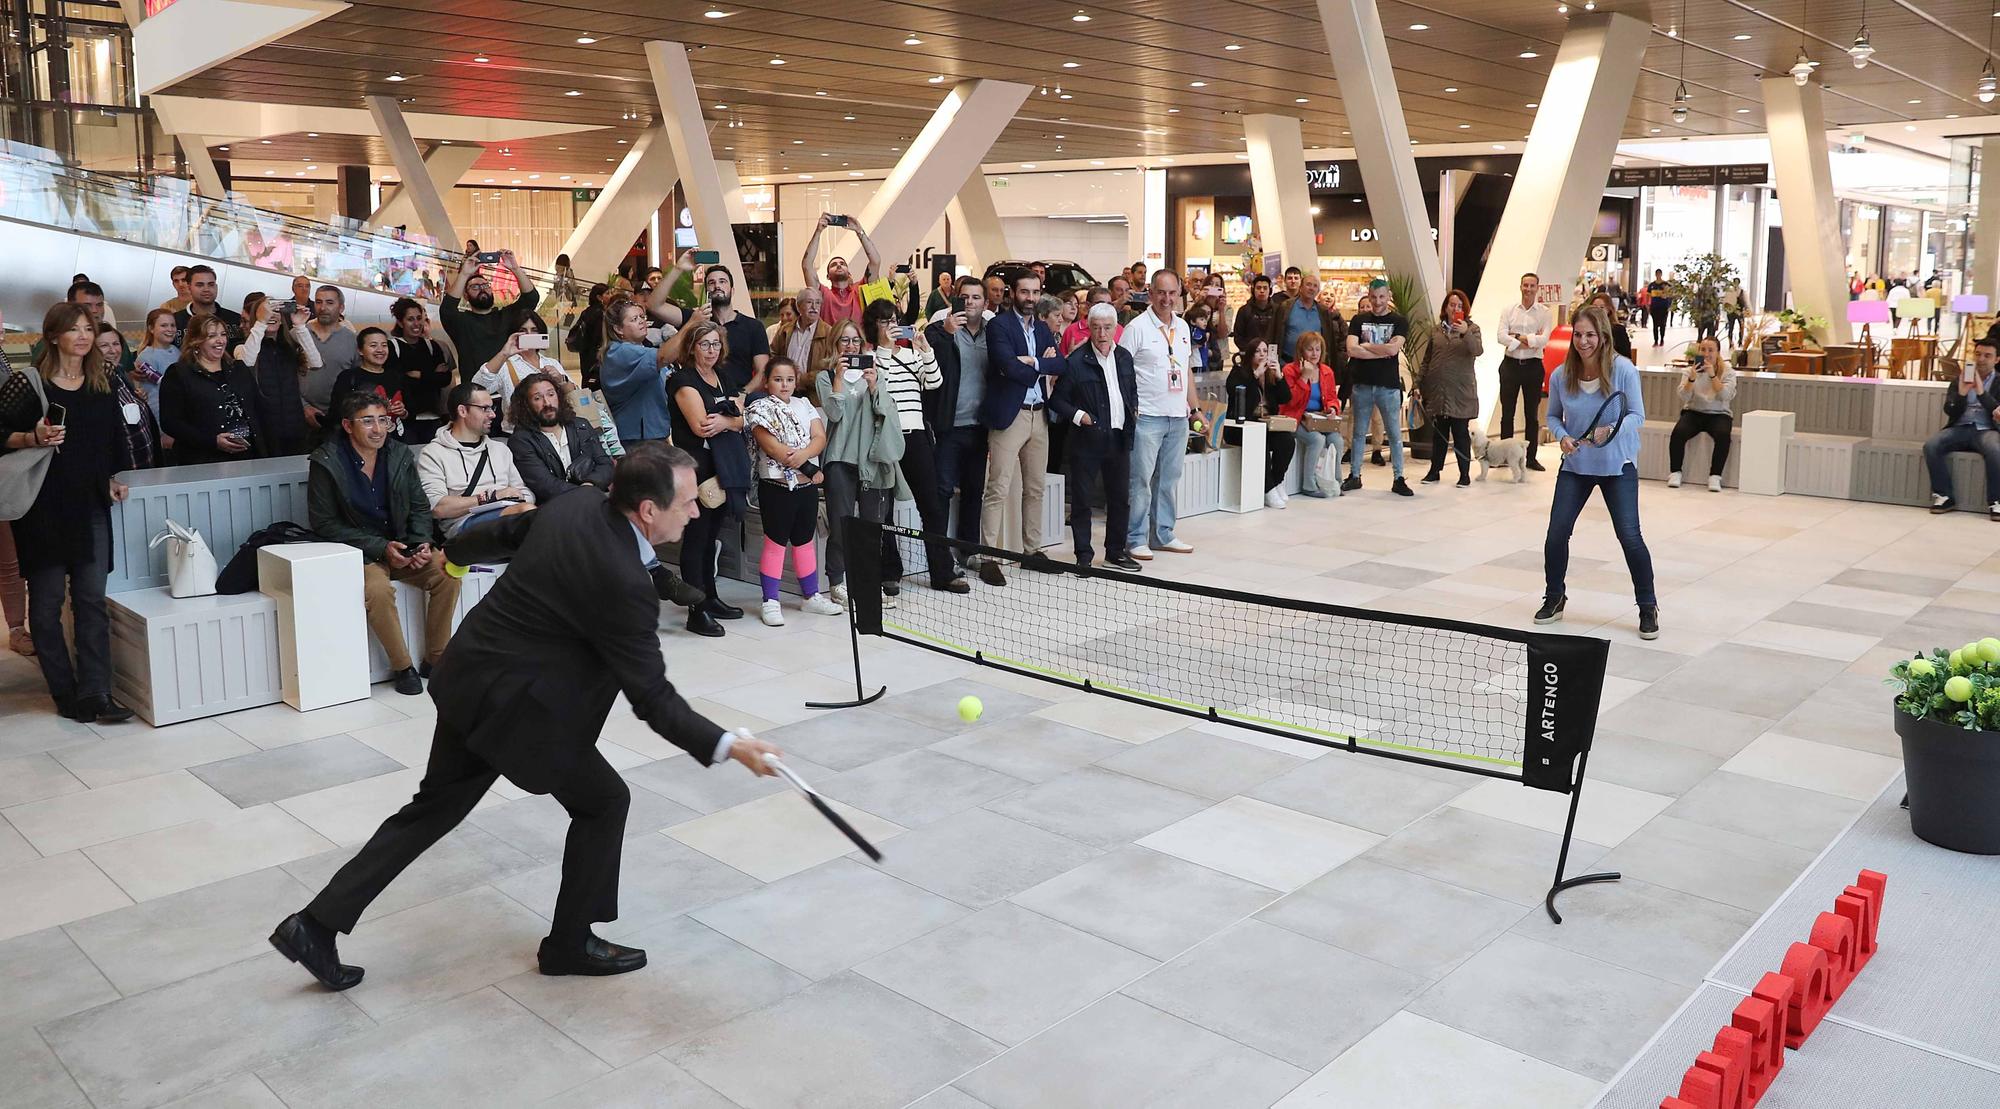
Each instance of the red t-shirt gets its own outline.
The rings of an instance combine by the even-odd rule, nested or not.
[[[843,289],[837,289],[829,283],[822,285],[823,303],[820,317],[835,326],[848,319],[860,326],[864,307],[859,286],[851,282]]]

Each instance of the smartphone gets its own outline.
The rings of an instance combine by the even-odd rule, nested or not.
[[[911,267],[907,264],[895,266],[893,272],[897,274],[907,274],[911,272]]]
[[[528,333],[520,335],[516,346],[521,350],[545,350],[549,348],[549,336],[537,333]]]
[[[719,251],[713,250],[695,250],[693,254],[693,262],[698,265],[718,265],[721,260]]]
[[[962,313],[966,311],[967,301],[966,297],[963,294],[951,296],[950,300],[951,310],[955,313]]]
[[[53,427],[64,427],[66,420],[66,409],[59,403],[51,401],[47,405],[45,419]]]
[[[894,338],[900,342],[907,342],[912,340],[914,335],[914,327],[907,325],[898,325],[892,332]]]
[[[874,364],[873,354],[862,353],[842,356],[845,369],[858,373],[866,369],[873,368]]]
[[[494,251],[483,251],[476,254],[477,260],[483,264],[498,264],[501,260],[501,256],[500,252]]]
[[[838,215],[830,214],[828,217],[828,226],[846,228],[849,224],[849,217],[845,215]]]

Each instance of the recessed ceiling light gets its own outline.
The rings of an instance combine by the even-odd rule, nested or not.
[[[1653,134],[1661,133],[1662,128],[1656,127],[1650,128],[1649,133],[1655,133]]]
[[[780,66],[786,64],[782,58],[773,56],[775,57],[770,59],[768,64]]]
[[[259,140],[261,145],[271,145],[273,141],[268,139]]]
[[[704,17],[710,19],[720,19],[729,17],[732,13],[727,12],[716,9],[709,9],[703,13]]]
[[[577,97],[582,95],[581,91],[572,89],[567,91],[564,95],[570,97]]]
[[[1069,100],[1073,99],[1073,95],[1069,93],[1061,93],[1058,99]]]
[[[1177,108],[1167,108],[1167,114],[1178,114],[1181,110]]]
[[[559,151],[566,151],[568,147],[564,146],[558,146],[556,149]]]
[[[1471,124],[1467,123],[1462,123],[1458,125],[1458,129],[1470,129]]]
[[[390,82],[402,82],[407,78],[398,71],[393,73],[384,79]]]
[[[1076,14],[1071,17],[1071,21],[1081,23],[1091,21],[1091,17],[1079,8]]]
[[[519,185],[523,183],[521,179],[512,179],[510,183],[514,185]]]
[[[815,90],[815,96],[819,96],[823,97],[829,94],[824,90]]]
[[[228,152],[230,149],[230,147],[226,145],[217,147],[217,150],[223,152]]]
[[[319,169],[318,165],[314,164],[310,164],[305,167],[308,170],[315,171]]]
[[[1496,143],[1491,145],[1494,150],[1504,150],[1506,144]]]
[[[1248,160],[1249,156],[1247,153],[1237,153],[1234,157],[1238,160]]]
[[[534,180],[539,179],[540,175],[538,174],[529,174],[527,179]]]
[[[1917,105],[1922,103],[1921,98],[1913,98],[1906,101],[1907,104],[1912,105]]]
[[[493,183],[495,179],[491,178],[484,178],[482,183]]]
[[[1455,86],[1447,86],[1443,90],[1446,94],[1456,93],[1460,90]]]
[[[1071,69],[1080,68],[1081,64],[1082,63],[1071,60],[1062,63],[1062,67]]]
[[[1522,59],[1533,59],[1539,57],[1538,52],[1531,49],[1521,51],[1517,56]]]
[[[1189,82],[1190,87],[1199,88],[1206,87],[1207,82],[1198,80]]]
[[[1747,41],[1751,39],[1752,35],[1745,33],[1741,33],[1733,36],[1733,41]]]
[[[922,40],[918,38],[912,33],[903,41],[903,45],[908,46],[917,46],[922,44]]]
[[[1529,109],[1535,109],[1539,107],[1538,102],[1528,102],[1523,106]]]
[[[264,175],[269,176],[275,176],[276,171],[272,169],[268,169],[264,171]]]
[[[803,145],[806,140],[799,139],[791,140],[793,145]]]
[[[854,121],[857,117],[851,114],[849,114],[842,117],[844,121]]]
[[[1238,51],[1242,48],[1240,44],[1231,43],[1224,46],[1225,51]]]
[[[1037,163],[1020,163],[1020,169],[1033,169],[1037,168]]]
[[[316,138],[320,137],[320,134],[316,132],[308,132],[306,137],[312,138]]]
[[[578,36],[575,40],[576,43],[585,45],[592,44],[598,41],[596,37],[586,34],[587,35]]]
[[[561,181],[569,181],[573,178],[569,175],[563,175],[558,178]]]
[[[1918,130],[1917,126],[1913,125],[1905,125],[1905,132],[1914,132]]]
[[[472,60],[476,63],[480,63],[482,64],[490,62],[490,58],[482,55],[480,56],[475,56]]]
[[[1740,108],[1736,110],[1736,114],[1747,114],[1752,110],[1748,108]]]
[[[295,171],[294,177],[301,177],[305,176],[304,171]]]
[[[1957,113],[1950,113],[1945,116],[1945,118],[1950,119],[1955,119],[1960,117]]]
[[[1304,97],[1297,97],[1294,102],[1298,104],[1304,104],[1309,102],[1309,99]]]
[[[615,141],[617,145],[628,145],[628,140],[623,139],[619,139]]]
[[[859,177],[864,176],[863,171],[850,171],[848,175],[851,177]]]
[[[799,174],[798,176],[800,180],[810,180],[814,179],[812,174]]]
[[[608,157],[604,159],[607,162],[615,162],[617,159]]]
[[[939,74],[927,79],[928,83],[939,84],[945,80],[945,75]]]
[[[1421,32],[1429,29],[1428,24],[1418,23],[1409,24],[1409,30]]]

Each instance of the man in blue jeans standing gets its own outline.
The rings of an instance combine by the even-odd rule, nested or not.
[[[1409,332],[1408,320],[1394,312],[1392,295],[1385,280],[1374,280],[1346,334],[1347,380],[1352,383],[1353,433],[1350,440],[1351,460],[1350,476],[1341,484],[1343,492],[1362,489],[1361,470],[1371,412],[1379,414],[1384,437],[1390,445],[1394,479],[1391,490],[1399,496],[1414,496],[1404,477],[1404,452],[1401,434],[1402,384],[1399,361]]]
[[[1191,334],[1189,326],[1179,315],[1182,292],[1177,274],[1163,267],[1152,275],[1148,309],[1125,324],[1119,343],[1131,354],[1136,376],[1137,416],[1130,480],[1128,553],[1132,559],[1151,561],[1155,550],[1189,554],[1194,548],[1174,537],[1175,500],[1188,443]]]
[[[1956,383],[1946,391],[1943,409],[1947,425],[1928,439],[1923,449],[1930,476],[1932,491],[1931,512],[1944,513],[1956,509],[1948,456],[1956,452],[1976,452],[1983,456],[1986,476],[1986,498],[1989,503],[1989,518],[2000,522],[2000,432],[1994,410],[2000,406],[2000,396],[1995,396],[1995,367],[2000,358],[2000,338],[1990,334],[1974,343],[1974,364],[1962,370]]]

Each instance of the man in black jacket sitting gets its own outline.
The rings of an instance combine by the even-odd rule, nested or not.
[[[539,505],[573,489],[591,485],[602,491],[608,489],[613,472],[613,462],[604,449],[598,430],[576,417],[568,397],[552,375],[538,372],[523,378],[511,398],[508,422],[516,429],[508,443],[521,478]]]
[[[1067,372],[1058,379],[1048,406],[1058,421],[1070,426],[1065,445],[1070,515],[1077,563],[1086,567],[1092,562],[1089,475],[1100,475],[1107,501],[1105,567],[1135,573],[1142,569],[1126,548],[1129,525],[1130,468],[1136,418],[1137,392],[1135,368],[1130,352],[1113,339],[1119,329],[1116,310],[1108,303],[1093,304],[1087,318],[1091,340],[1069,353]]]
[[[2000,379],[1996,379],[1995,368],[2000,359],[2000,335],[1989,333],[1974,344],[1974,362],[1961,370],[1957,381],[1945,390],[1943,406],[1945,426],[1926,441],[1923,450],[1931,480],[1933,513],[1951,512],[1955,507],[1948,455],[1957,452],[1974,452],[1982,455],[1987,479],[1986,490],[1990,519],[2000,522],[2000,429],[2000,415]]]

